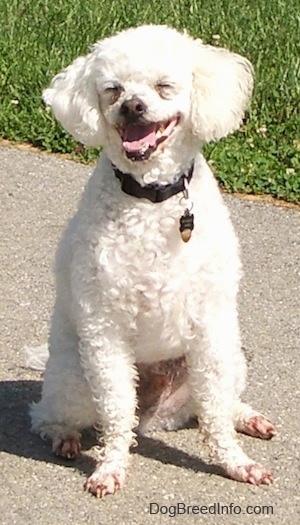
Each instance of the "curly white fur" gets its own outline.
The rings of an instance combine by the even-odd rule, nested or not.
[[[228,213],[210,169],[199,151],[202,144],[225,136],[239,127],[252,90],[252,67],[246,59],[229,51],[209,46],[165,26],[144,26],[128,30],[94,45],[89,55],[77,59],[54,79],[44,94],[44,99],[60,122],[75,138],[88,145],[102,145],[105,150],[85,190],[78,211],[65,232],[58,250],[56,267],[57,296],[49,343],[50,356],[46,369],[41,402],[32,407],[32,428],[53,438],[55,451],[62,454],[62,449],[78,451],[80,430],[91,425],[102,425],[105,447],[102,460],[85,486],[97,496],[113,492],[123,484],[133,432],[137,424],[136,409],[137,364],[154,362],[185,355],[188,368],[188,381],[193,410],[208,437],[216,459],[233,478],[257,483],[270,483],[271,475],[244,454],[234,437],[234,426],[245,428],[244,417],[251,410],[239,401],[245,382],[245,365],[240,346],[236,299],[241,269],[237,241]],[[112,163],[125,173],[131,173],[142,186],[155,181],[162,185],[172,182],[187,170],[194,159],[195,165],[189,192],[194,205],[195,227],[191,240],[185,245],[179,236],[178,221],[183,212],[182,194],[176,195],[161,203],[153,203],[124,194],[112,168]],[[147,123],[161,123],[176,122],[175,128],[147,159],[129,159],[119,127],[125,125],[121,117],[124,104],[135,99],[141,102]],[[137,140],[137,148],[146,148],[145,140]]]

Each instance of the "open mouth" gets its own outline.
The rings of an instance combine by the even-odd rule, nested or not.
[[[127,157],[134,161],[148,160],[150,156],[158,147],[161,143],[168,139],[176,127],[179,121],[179,117],[177,116],[164,122],[152,123],[143,125],[139,124],[133,124],[118,128],[122,141],[124,150]]]

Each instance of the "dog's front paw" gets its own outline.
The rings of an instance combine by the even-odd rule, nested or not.
[[[81,450],[80,435],[76,433],[72,434],[60,435],[53,439],[52,449],[56,456],[59,456],[68,459],[74,459],[80,455]]]
[[[235,480],[248,483],[255,485],[262,485],[260,484],[270,485],[273,481],[273,477],[270,471],[256,463],[248,465],[238,466],[234,468],[227,467],[225,470],[230,477]]]
[[[116,466],[115,464],[108,465],[104,463],[98,466],[91,476],[89,476],[84,486],[84,490],[89,492],[98,498],[102,497],[109,494],[113,494],[119,489],[123,487],[125,480],[125,468]]]

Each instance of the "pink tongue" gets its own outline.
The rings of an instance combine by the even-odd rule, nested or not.
[[[153,124],[148,126],[142,126],[134,125],[126,127],[124,131],[123,138],[123,146],[126,151],[130,152],[135,151],[140,151],[147,143],[149,147],[150,146],[154,146],[156,142],[156,126],[157,125]]]

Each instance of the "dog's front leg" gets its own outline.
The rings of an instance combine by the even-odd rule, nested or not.
[[[245,379],[246,369],[243,355],[240,348],[239,331],[235,304],[230,305],[230,301],[225,302],[219,301],[219,303],[206,303],[203,313],[203,324],[198,334],[190,344],[187,354],[188,374],[191,391],[195,404],[198,418],[214,457],[219,465],[223,467],[227,474],[234,479],[255,484],[269,484],[272,480],[272,476],[269,471],[259,465],[245,454],[237,442],[234,427],[234,410]]]
[[[95,469],[85,483],[85,489],[99,497],[113,493],[124,485],[125,473],[129,458],[129,449],[134,437],[133,428],[138,424],[135,416],[136,404],[136,391],[135,387],[137,374],[131,353],[127,347],[126,343],[117,336],[117,329],[111,326],[103,328],[104,322],[101,329],[97,330],[94,326],[82,331],[88,335],[81,337],[80,346],[81,364],[92,393],[92,397],[97,411],[99,423],[103,432],[104,447],[101,460],[97,464]]]

